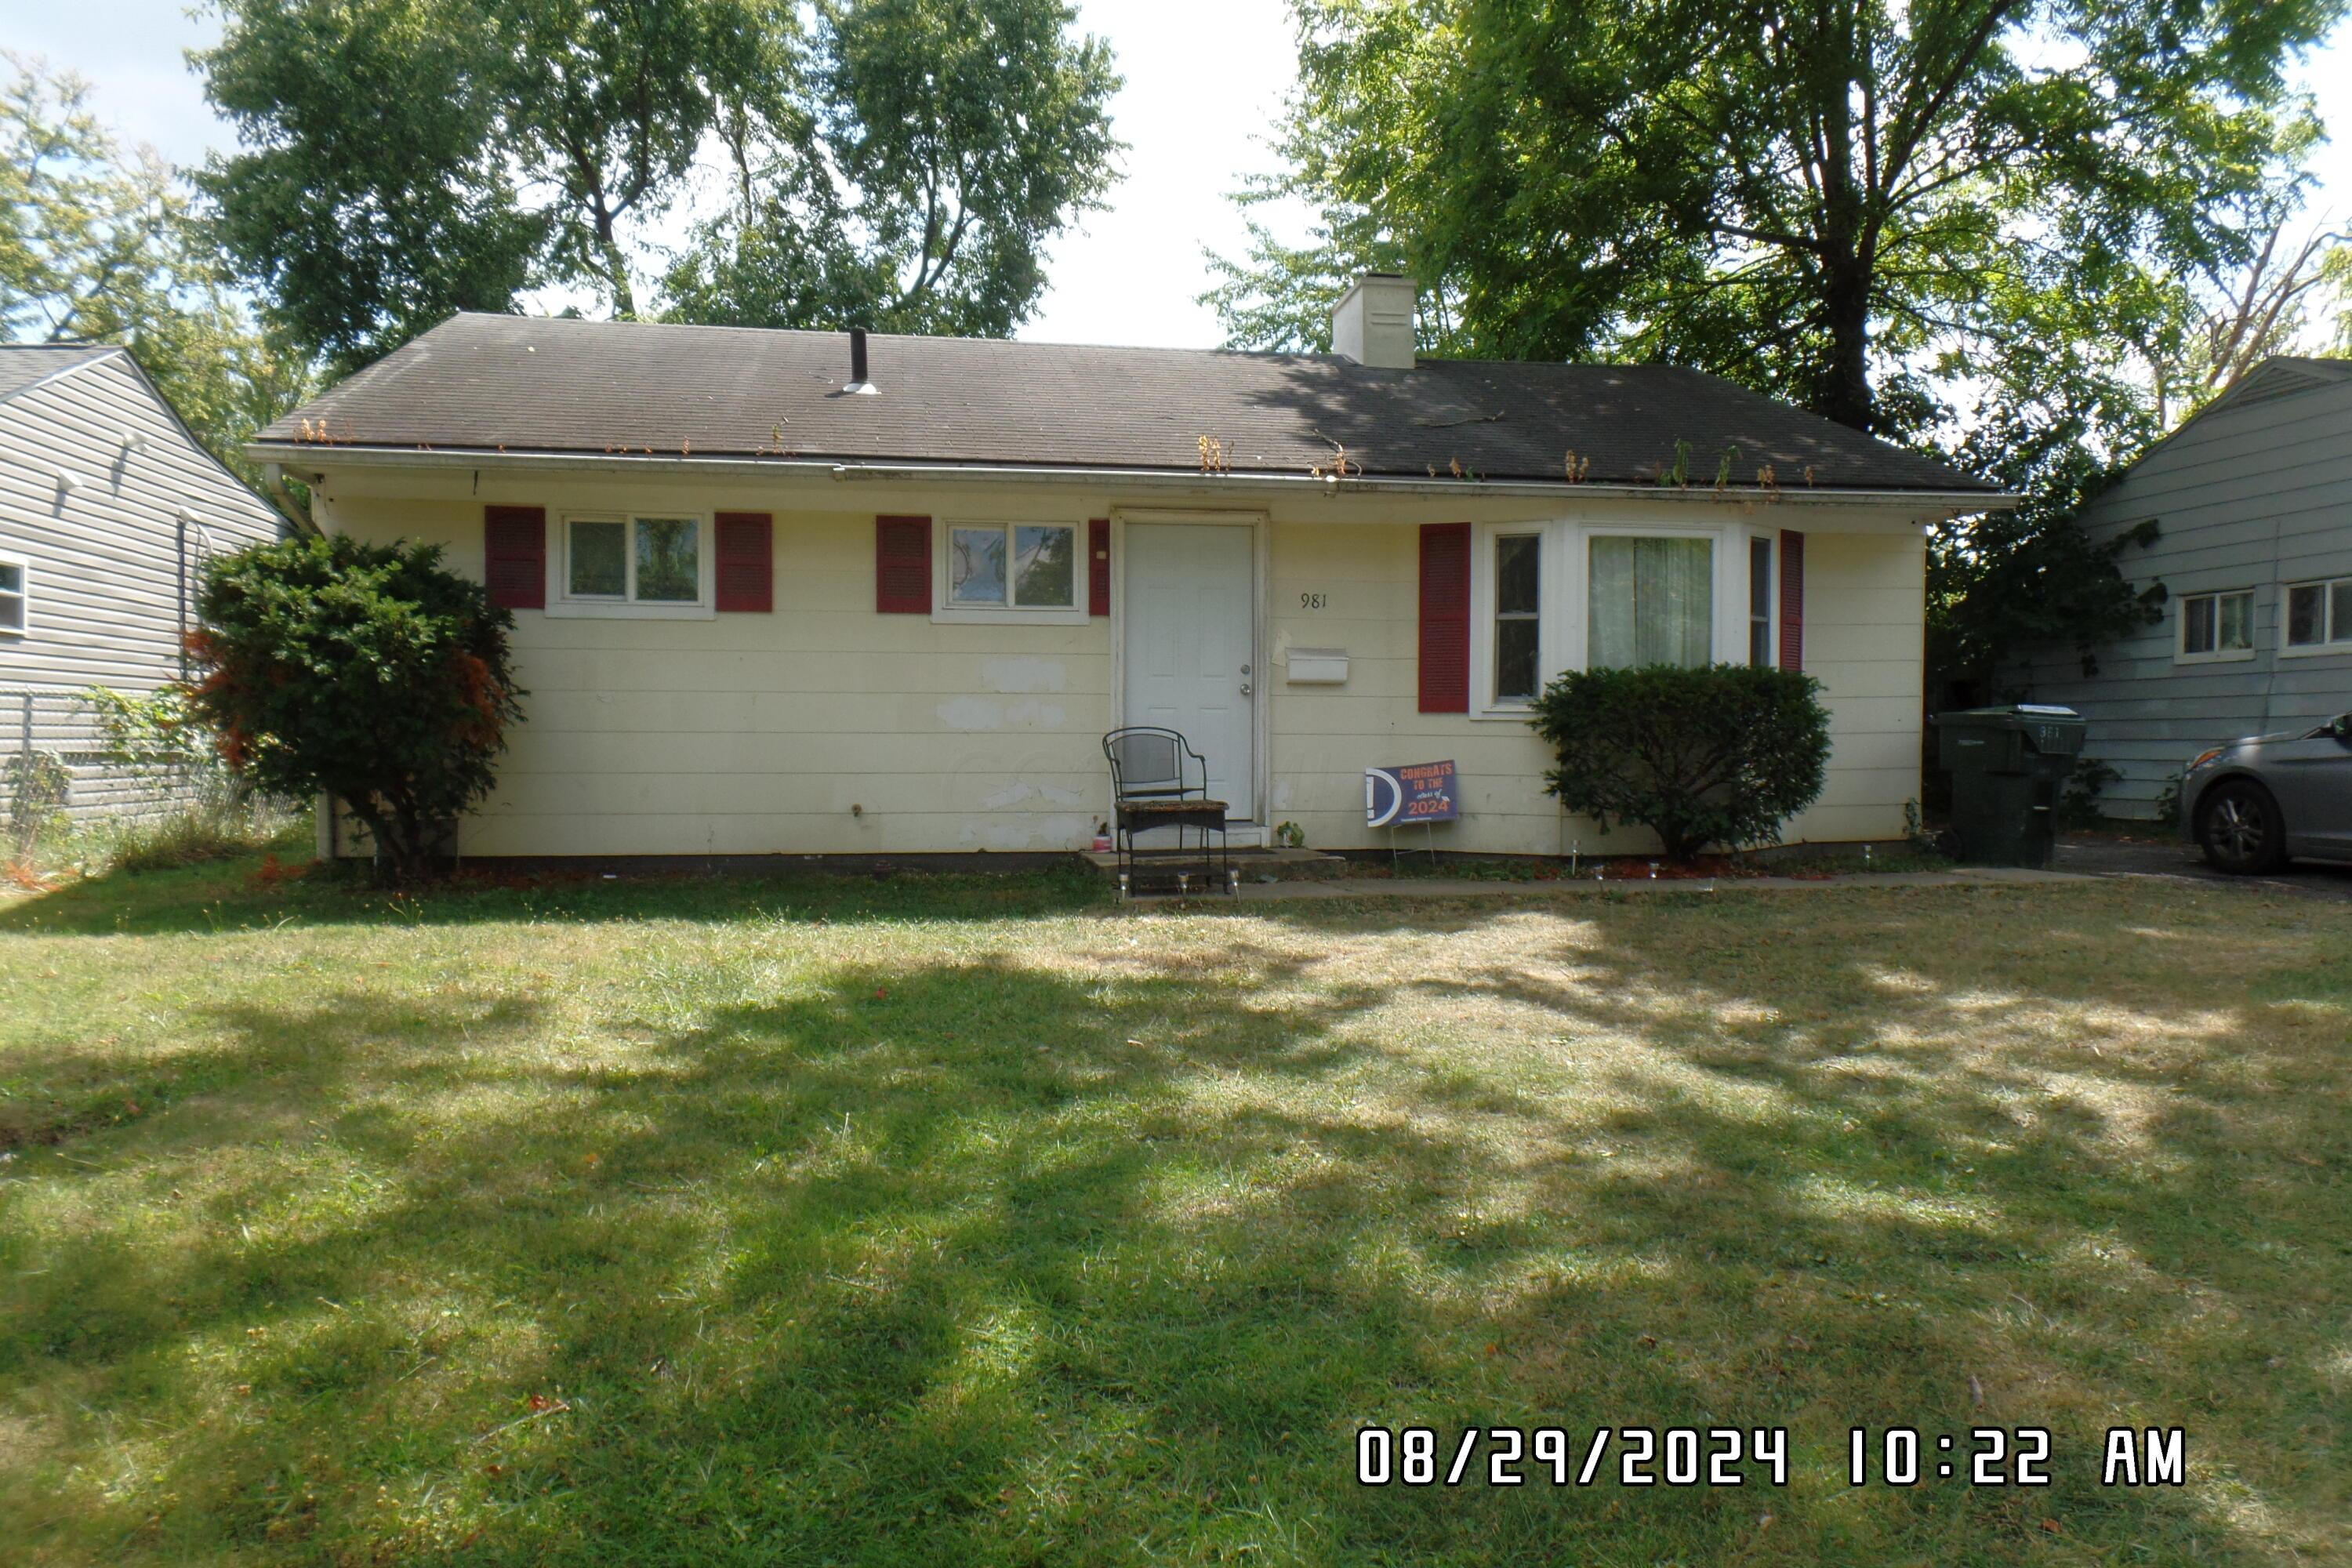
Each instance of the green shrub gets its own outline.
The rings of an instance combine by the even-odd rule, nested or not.
[[[1531,724],[1554,749],[1560,765],[1547,776],[1548,788],[1569,810],[1591,818],[1605,834],[1620,820],[1651,827],[1672,859],[1688,860],[1713,844],[1740,848],[1774,842],[1783,823],[1819,798],[1830,752],[1827,714],[1819,703],[1819,682],[1797,672],[1723,664],[1698,669],[1663,666],[1573,672],[1559,677],[1538,699]]]
[[[428,871],[445,826],[490,792],[506,727],[522,717],[508,655],[511,614],[490,604],[484,587],[443,569],[438,547],[367,544],[340,537],[299,539],[252,546],[209,564],[197,598],[203,626],[188,641],[198,673],[190,705],[217,734],[221,757],[252,787],[284,799],[330,795],[343,802],[372,836],[379,879],[403,883]]]

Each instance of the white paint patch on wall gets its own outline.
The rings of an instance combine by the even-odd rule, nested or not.
[[[936,710],[940,722],[948,729],[961,731],[995,731],[1005,727],[1006,719],[1003,703],[979,697],[959,697],[940,703]]]

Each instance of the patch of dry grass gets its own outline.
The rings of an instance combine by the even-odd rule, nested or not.
[[[2352,1137],[2344,1078],[2352,1001],[2352,911],[2225,890],[2137,884],[1123,912],[1074,882],[579,885],[383,901],[195,871],[52,896],[0,916],[0,1514],[32,1561],[1508,1562],[2308,1563],[2340,1560],[2352,1508],[2344,1448],[2352,1363]],[[1788,1426],[1788,1489],[1358,1489],[1352,1439],[1362,1424],[1495,1425]],[[1847,1428],[2049,1426],[2057,1438],[2049,1489],[1846,1486]],[[2125,1492],[2095,1484],[2101,1433],[2122,1423],[2188,1426],[2190,1486]]]

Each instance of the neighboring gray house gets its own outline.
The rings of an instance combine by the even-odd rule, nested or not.
[[[2169,593],[2162,623],[2133,639],[2098,650],[2098,675],[2084,679],[2078,658],[2053,650],[2032,666],[2033,700],[2077,707],[2090,721],[2087,753],[2123,773],[2102,798],[2103,809],[2116,816],[2149,819],[2187,762],[2203,748],[2227,740],[2313,725],[2352,710],[2352,360],[2276,358],[2263,363],[2141,458],[2086,513],[2086,527],[2101,539],[2152,518],[2162,535],[2150,548],[2127,552],[2120,565],[2137,585],[2160,581]]]
[[[13,812],[20,757],[28,750],[63,763],[72,777],[67,805],[78,814],[135,804],[132,791],[95,755],[95,730],[76,698],[94,684],[143,693],[180,675],[182,635],[191,620],[194,574],[206,556],[284,534],[286,521],[205,450],[126,352],[118,346],[0,346],[0,807]]]

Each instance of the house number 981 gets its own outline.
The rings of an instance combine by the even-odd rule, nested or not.
[[[1299,604],[1302,610],[1319,611],[1328,605],[1328,594],[1321,592],[1302,592],[1299,595]]]

